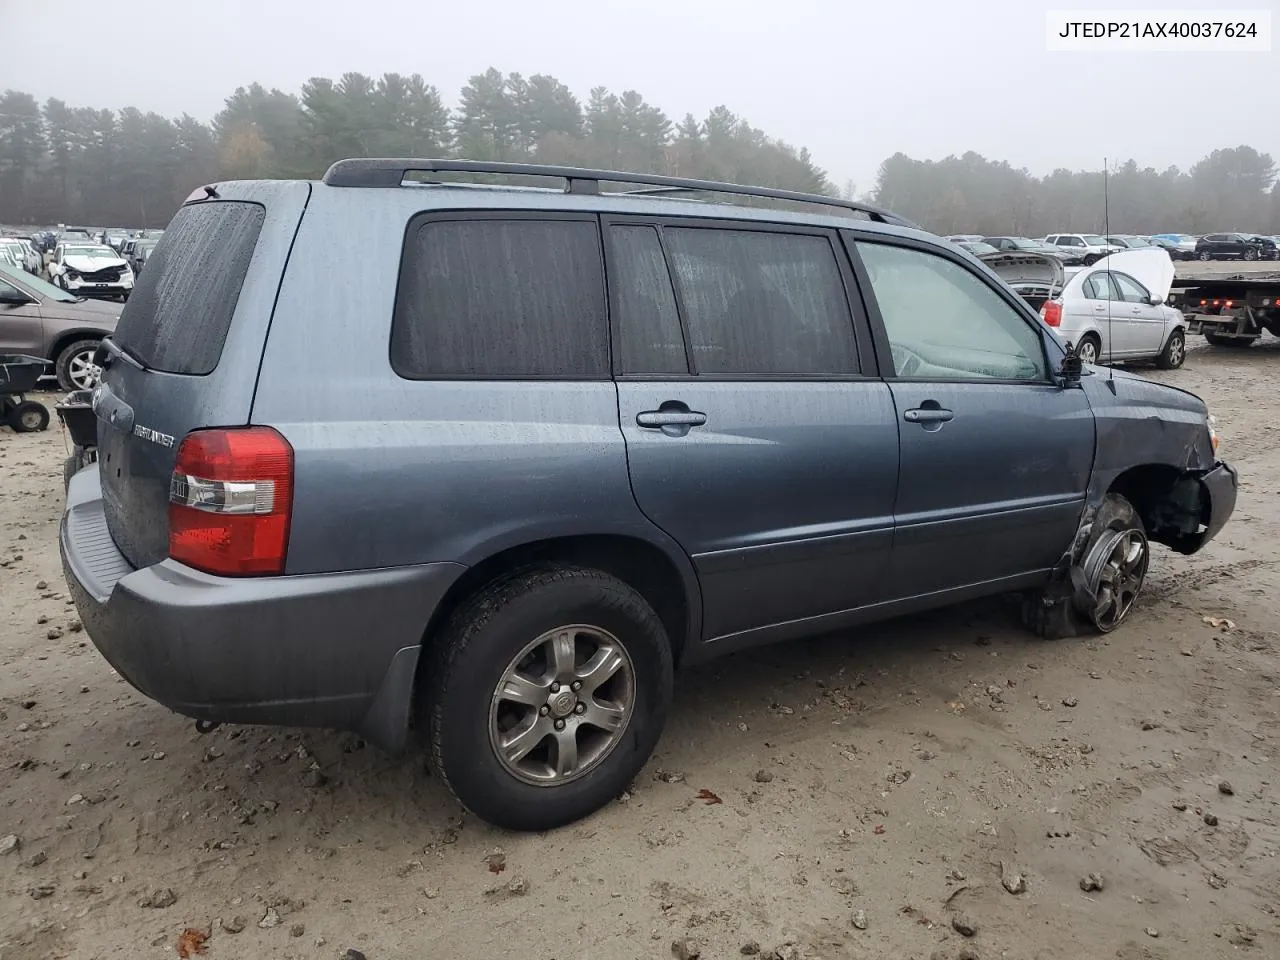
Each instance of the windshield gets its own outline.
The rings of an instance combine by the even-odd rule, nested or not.
[[[979,255],[998,252],[997,248],[987,243],[979,241],[963,241],[958,244],[973,254]]]
[[[1093,235],[1084,235],[1083,238],[1086,243],[1091,246],[1104,246],[1108,243],[1101,236]]]
[[[93,259],[110,259],[115,260],[119,259],[118,251],[105,246],[87,246],[69,245],[64,248],[64,256],[86,257]]]
[[[78,302],[81,298],[72,295],[39,278],[0,262],[0,274],[7,280],[15,281],[18,286],[52,300],[60,302]]]

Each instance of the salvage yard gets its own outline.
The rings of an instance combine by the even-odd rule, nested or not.
[[[508,835],[466,816],[417,757],[387,758],[349,734],[225,726],[202,737],[190,722],[135,694],[91,647],[68,601],[56,548],[64,441],[56,426],[43,434],[0,436],[0,960],[174,957],[203,948],[211,958],[471,957],[552,960],[762,956],[766,958],[1195,958],[1280,956],[1280,661],[1280,430],[1274,415],[1280,384],[1280,341],[1268,338],[1248,350],[1207,349],[1194,337],[1185,369],[1142,373],[1201,394],[1218,419],[1223,455],[1241,470],[1241,500],[1224,533],[1193,559],[1157,550],[1140,611],[1112,636],[1046,643],[1020,630],[1012,606],[990,602],[732,657],[683,676],[659,750],[628,793],[582,823],[547,835]]]

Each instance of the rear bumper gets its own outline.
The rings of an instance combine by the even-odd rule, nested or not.
[[[96,463],[72,477],[60,532],[61,557],[67,582],[88,635],[109,663],[140,692],[180,713],[208,721],[314,726],[355,730],[384,749],[397,750],[405,743],[421,640],[432,613],[464,567],[449,562],[345,573],[243,579],[211,576],[170,560],[135,570],[114,545],[106,525]]]

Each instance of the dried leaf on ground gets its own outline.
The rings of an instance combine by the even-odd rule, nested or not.
[[[1221,618],[1209,616],[1205,616],[1201,619],[1205,624],[1223,631],[1229,631],[1235,629],[1236,625],[1234,621],[1228,618],[1223,617]]]
[[[205,942],[208,938],[208,934],[194,928],[188,928],[183,931],[178,940],[177,948],[178,956],[184,960],[206,952]]]
[[[489,871],[494,874],[499,874],[505,870],[506,866],[506,859],[505,854],[495,852],[488,855],[484,858]]]
[[[701,800],[708,805],[719,804],[723,802],[721,798],[707,788],[701,788],[697,794],[697,799]]]

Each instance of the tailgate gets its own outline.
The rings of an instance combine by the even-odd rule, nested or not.
[[[190,430],[248,423],[260,361],[275,300],[292,241],[309,197],[310,185],[296,182],[254,182],[218,185],[218,197],[182,206],[152,253],[121,316],[111,346],[99,352],[105,368],[93,401],[98,420],[100,474],[107,527],[117,546],[135,567],[149,566],[168,554],[168,493],[178,447]]]

